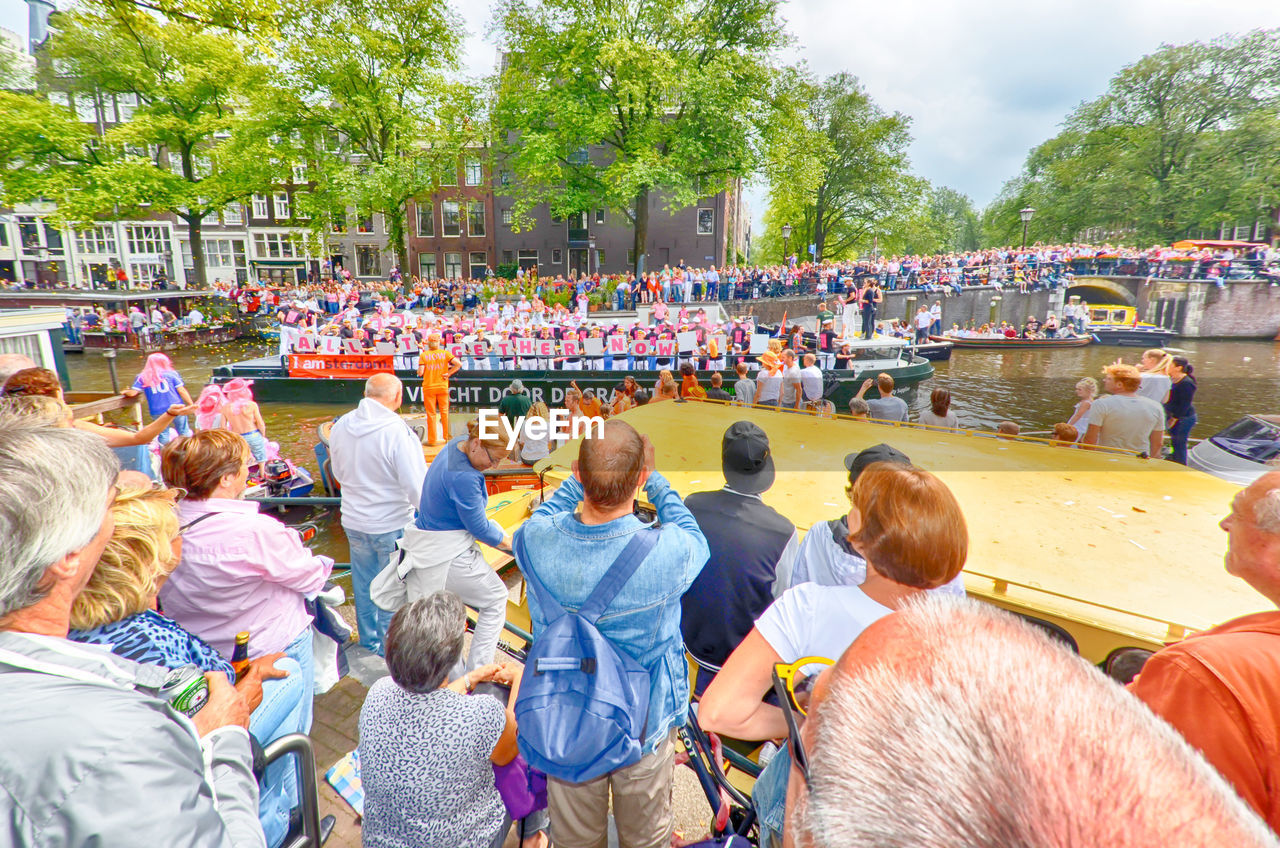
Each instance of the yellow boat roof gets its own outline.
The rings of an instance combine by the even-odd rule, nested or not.
[[[1073,616],[1138,633],[1157,643],[1268,607],[1266,600],[1222,568],[1227,538],[1217,525],[1239,487],[1169,462],[1050,445],[1041,441],[997,439],[989,433],[943,431],[706,403],[661,402],[629,410],[622,417],[654,441],[658,469],[682,495],[724,485],[719,463],[722,433],[735,420],[752,420],[769,433],[777,480],[762,498],[802,530],[847,512],[845,455],[884,441],[903,451],[918,466],[936,473],[955,494],[965,514],[970,538],[965,582],[971,593],[984,594],[983,586],[1042,594],[1045,606],[1071,610]],[[549,479],[562,475],[579,448],[573,441],[548,457]]]

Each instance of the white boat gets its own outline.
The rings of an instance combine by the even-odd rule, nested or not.
[[[1188,454],[1188,466],[1245,487],[1269,471],[1280,470],[1280,415],[1247,415],[1210,437],[1202,440],[1191,448]]]

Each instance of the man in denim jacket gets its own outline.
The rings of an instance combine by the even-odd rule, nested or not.
[[[680,628],[681,598],[708,560],[709,547],[695,519],[665,479],[655,471],[654,447],[627,423],[616,419],[605,422],[603,438],[584,440],[570,478],[520,528],[530,560],[521,567],[533,570],[561,605],[574,611],[582,604],[636,532],[647,526],[631,512],[637,487],[643,486],[663,528],[658,542],[597,622],[597,630],[650,671],[650,698],[643,759],[629,766],[580,785],[549,779],[548,796],[556,844],[562,848],[602,848],[607,844],[610,792],[621,848],[666,848],[672,829],[671,803],[676,729],[685,723],[689,701],[688,674]],[[529,602],[535,640],[547,625],[546,615],[531,592]]]

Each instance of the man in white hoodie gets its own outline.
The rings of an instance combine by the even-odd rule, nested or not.
[[[333,473],[342,488],[341,522],[349,542],[352,567],[352,578],[360,645],[382,656],[383,642],[392,614],[378,608],[370,599],[370,583],[386,565],[407,523],[413,519],[427,469],[420,441],[396,413],[401,404],[402,382],[390,373],[378,373],[367,380],[363,399],[357,408],[341,417],[331,430],[330,445]]]

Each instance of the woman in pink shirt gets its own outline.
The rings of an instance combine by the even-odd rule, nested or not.
[[[187,491],[176,508],[182,531],[181,561],[159,593],[164,613],[217,649],[223,656],[232,657],[236,633],[250,631],[250,658],[282,651],[298,662],[309,690],[313,685],[312,620],[304,601],[322,591],[334,560],[311,553],[302,543],[300,535],[274,518],[259,513],[257,505],[241,498],[247,486],[250,451],[245,439],[227,430],[213,429],[173,441],[162,451],[162,474],[167,485]],[[310,727],[312,702],[305,699],[305,725]]]

